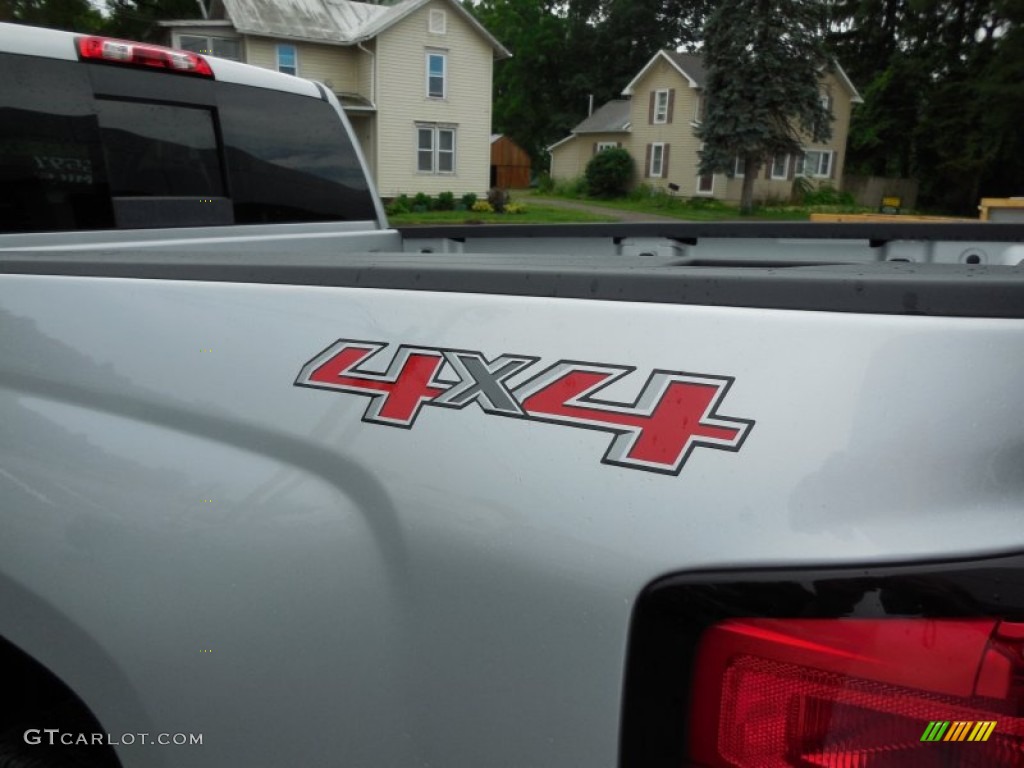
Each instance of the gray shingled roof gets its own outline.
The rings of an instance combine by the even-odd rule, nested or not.
[[[332,44],[349,45],[372,38],[412,12],[426,4],[430,0],[404,0],[393,5],[379,5],[349,0],[220,0],[227,16],[239,32],[260,36],[300,40]],[[495,55],[500,58],[510,56],[509,52],[457,2],[450,2],[451,7],[476,28],[495,50]]]
[[[364,31],[395,11],[398,6],[385,6],[354,2],[328,2],[324,0],[222,0],[227,15],[240,32],[264,36],[289,38],[332,43],[349,43],[367,36]]]
[[[624,132],[629,122],[629,100],[621,99],[608,102],[600,107],[573,129],[573,133],[597,133]]]
[[[678,67],[691,77],[697,84],[697,86],[703,88],[706,83],[706,72],[701,54],[683,53],[672,51],[664,51],[670,57]]]

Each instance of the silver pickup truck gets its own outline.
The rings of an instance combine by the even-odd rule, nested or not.
[[[389,229],[338,101],[321,85],[192,53],[0,24],[0,767],[211,768],[270,766],[361,768],[872,768],[1024,765],[1024,227],[1012,225],[684,224]]]

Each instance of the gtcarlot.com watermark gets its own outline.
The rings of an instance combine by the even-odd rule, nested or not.
[[[78,733],[49,728],[45,729],[27,729],[23,735],[25,743],[29,745],[100,746],[104,745],[115,746],[147,745],[152,744],[170,746],[203,745],[203,734],[183,733],[165,733],[153,734],[146,732],[115,735],[106,733]]]

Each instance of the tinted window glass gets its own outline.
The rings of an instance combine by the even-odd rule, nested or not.
[[[237,40],[223,38],[182,35],[179,40],[179,45],[181,49],[201,54],[205,54],[240,61],[240,46]]]
[[[358,162],[355,151],[339,117],[330,104],[319,99],[224,83],[218,83],[219,118],[223,135],[236,223],[293,222],[323,220],[373,220],[376,213],[363,171]]]
[[[112,194],[116,196],[221,196],[224,192],[212,112],[208,109],[111,100],[97,99],[96,104]]]
[[[74,63],[0,53],[0,220],[0,232],[21,232],[108,228],[114,225],[96,118],[92,112],[91,91],[83,69]]]

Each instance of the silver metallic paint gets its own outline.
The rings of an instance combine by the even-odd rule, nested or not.
[[[616,766],[622,673],[631,602],[647,582],[672,571],[756,566],[862,564],[977,554],[1024,548],[1024,405],[1021,398],[1024,321],[854,315],[356,289],[7,275],[0,282],[0,631],[72,684],[110,731],[202,731],[203,747],[119,747],[123,766],[231,766]],[[478,409],[425,409],[412,431],[363,424],[364,399],[292,386],[301,364],[339,337],[562,358],[736,376],[722,410],[758,420],[741,452],[697,451],[677,478],[601,465],[607,434],[485,415]],[[643,380],[624,379],[607,393],[631,401]]]

